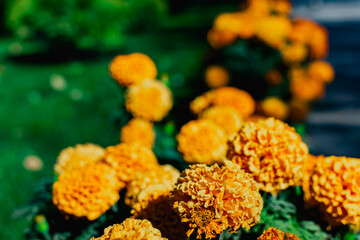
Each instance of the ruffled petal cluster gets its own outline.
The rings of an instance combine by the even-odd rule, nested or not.
[[[136,173],[134,177],[127,187],[127,190],[125,198],[125,203],[132,208],[134,213],[139,212],[143,209],[146,208],[149,203],[157,199],[162,196],[167,196],[175,183],[180,174],[179,171],[170,165],[164,165],[150,171]]]
[[[53,185],[53,195],[52,199],[55,206],[62,212],[67,215],[70,215],[79,218],[86,218],[89,220],[95,220],[119,200],[119,189],[124,187],[125,185],[118,182],[115,171],[107,165],[103,163],[92,163],[85,166],[68,171],[60,175],[59,179]]]
[[[138,118],[134,118],[129,121],[121,130],[120,137],[121,142],[126,143],[137,143],[146,147],[151,148],[153,147],[155,140],[155,132],[152,123],[146,120]]]
[[[216,106],[231,107],[235,109],[242,117],[246,118],[253,114],[255,110],[255,102],[249,93],[234,87],[223,87],[207,92],[200,96],[196,98],[191,102],[190,107],[193,113],[200,114],[204,110],[212,106]]]
[[[119,55],[114,58],[111,63],[109,68],[111,77],[115,79],[121,86],[127,87],[133,84],[138,83],[146,79],[154,80],[157,75],[157,69],[153,61],[147,56],[141,53],[135,53],[127,55]]]
[[[92,237],[91,240],[167,240],[167,238],[163,238],[160,231],[152,226],[151,222],[147,220],[142,220],[126,218],[125,221],[120,224],[116,224],[108,227],[104,230],[104,234],[98,238]]]
[[[104,155],[104,149],[98,145],[92,144],[79,144],[74,147],[69,147],[61,151],[58,157],[55,165],[54,170],[56,174],[61,174],[72,169],[78,168],[83,166],[89,163],[96,162],[102,159]]]
[[[190,168],[183,171],[172,192],[171,199],[173,203],[173,207],[180,215],[182,222],[188,223],[190,228],[187,233],[189,237],[196,229],[198,239],[204,232],[205,238],[213,238],[227,229],[231,232],[235,232],[241,228],[248,229],[260,220],[260,216],[263,206],[263,201],[259,191],[259,187],[251,175],[246,173],[236,164],[226,160],[221,168],[217,163],[209,167],[204,164],[198,164],[190,166]]]
[[[272,193],[276,193],[287,188],[287,187],[301,184],[302,174],[302,169],[303,161],[308,157],[308,149],[305,143],[303,143],[300,135],[295,132],[295,129],[280,121],[273,118],[269,118],[264,120],[260,120],[255,122],[246,122],[237,133],[233,135],[228,142],[228,147],[227,158],[238,164],[243,169],[248,173],[251,173],[260,185],[261,190]]]
[[[128,111],[133,114],[134,117],[141,118],[151,121],[159,121],[163,119],[168,113],[171,109],[173,104],[172,99],[172,94],[170,90],[166,85],[161,82],[147,79],[139,83],[133,85],[129,87],[126,96],[126,100],[125,104]]]
[[[136,173],[141,172],[149,171],[153,169],[158,167],[158,163],[156,158],[153,152],[148,148],[138,144],[134,144],[122,143],[115,146],[110,146],[105,149],[105,155],[104,159],[105,163],[109,164],[116,172],[118,179],[122,182],[128,183],[132,180]]]
[[[312,200],[311,198],[310,187],[310,177],[311,177],[315,167],[317,163],[322,161],[324,158],[324,156],[322,155],[316,156],[309,154],[307,159],[304,160],[303,167],[303,174],[302,185],[302,189],[304,193],[304,199],[308,207],[315,205]]]
[[[323,158],[320,162],[317,162],[310,178],[310,192],[311,196],[320,206],[330,224],[334,226],[342,224],[347,225],[353,225],[354,229],[360,229],[360,159],[356,158],[339,157],[331,156]]]
[[[181,130],[177,136],[178,147],[178,151],[182,154],[185,160],[190,163],[201,163],[210,164],[222,161],[225,157],[227,145],[226,144],[227,137],[221,127],[211,121],[203,119],[193,120],[182,126]]]
[[[280,230],[275,228],[270,227],[266,230],[265,230],[261,236],[256,239],[259,240],[301,240],[300,238],[293,234],[289,233],[285,233]]]
[[[229,74],[226,69],[221,66],[217,65],[211,65],[206,69],[205,76],[205,80],[207,85],[211,88],[216,88],[224,86],[228,84],[229,80]]]

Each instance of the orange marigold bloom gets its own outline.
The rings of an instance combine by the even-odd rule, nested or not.
[[[104,155],[104,149],[98,145],[92,144],[79,144],[74,147],[70,147],[63,149],[60,153],[58,157],[55,165],[54,170],[56,174],[61,174],[72,169],[78,168],[83,166],[89,163],[96,162],[102,159]]]
[[[186,235],[190,236],[195,229],[197,230],[197,238],[201,238],[203,232],[206,238],[214,238],[228,228],[231,232],[235,232],[242,228],[248,229],[260,221],[260,216],[263,206],[263,201],[259,191],[259,187],[251,175],[244,172],[238,165],[228,161],[224,161],[224,166],[220,167],[217,163],[209,167],[204,164],[198,164],[190,166],[190,168],[183,171],[172,192],[171,199],[173,203],[173,207],[180,215],[182,221],[189,224],[189,229]]]
[[[167,240],[167,238],[163,238],[160,231],[152,226],[151,222],[145,219],[143,220],[126,218],[125,221],[120,224],[116,224],[108,227],[104,230],[104,234],[98,238],[92,237],[91,240],[145,240],[143,239],[150,240]]]
[[[261,236],[256,239],[259,240],[302,240],[295,235],[290,233],[285,233],[280,230],[275,228],[269,227],[266,231],[265,229],[263,233]]]
[[[115,79],[120,85],[126,87],[131,85],[142,81],[145,79],[149,79],[154,80],[157,75],[157,70],[155,65],[153,61],[147,56],[141,53],[135,53],[127,55],[119,55],[114,58],[110,64],[110,73],[111,77]]]
[[[276,193],[290,186],[300,185],[302,177],[302,169],[303,161],[307,158],[308,150],[306,144],[302,142],[300,135],[296,133],[295,129],[280,121],[273,118],[269,118],[264,120],[260,120],[256,122],[246,122],[236,134],[232,136],[228,142],[228,147],[227,158],[238,164],[247,172],[253,174],[254,178],[260,185],[261,190],[272,193]]]
[[[285,63],[290,64],[299,63],[305,60],[307,56],[308,52],[308,50],[306,46],[304,44],[300,43],[293,43],[281,49],[281,53]]]
[[[317,162],[310,178],[310,192],[311,196],[320,206],[330,224],[334,226],[341,224],[348,225],[346,224],[353,225],[354,229],[359,229],[360,227],[360,159],[356,158],[339,157],[332,156],[323,158],[320,162]]]
[[[211,121],[203,119],[195,120],[189,122],[182,127],[177,137],[178,145],[178,151],[183,154],[184,159],[189,163],[203,163],[210,164],[221,161],[224,159],[226,151],[226,143],[227,137],[222,128]]]
[[[129,121],[122,129],[120,135],[121,142],[126,143],[138,143],[149,148],[152,148],[154,144],[155,138],[155,132],[153,128],[153,124],[150,122],[146,120],[138,118],[134,118]]]
[[[247,0],[247,7],[246,11],[257,17],[263,17],[269,15],[271,11],[271,1],[274,1],[272,0]]]
[[[193,113],[198,114],[207,108],[214,106],[223,106],[232,107],[237,110],[240,115],[245,118],[251,115],[255,110],[255,102],[251,95],[245,91],[232,87],[223,87],[207,92],[197,98],[191,102],[190,107]]]
[[[316,79],[310,78],[309,76],[305,76],[301,78],[291,79],[290,82],[290,91],[292,95],[296,98],[300,100],[307,101],[311,101],[319,99],[324,95],[325,91],[325,87],[324,83]]]
[[[287,119],[287,118],[289,114],[289,107],[284,101],[277,97],[269,97],[264,100],[263,100],[261,104],[263,112],[264,112],[265,116],[272,117],[274,117],[278,119],[283,120]]]
[[[328,62],[322,61],[314,61],[313,63],[312,61],[308,67],[308,73],[310,77],[317,79],[325,83],[329,83],[333,81],[335,73],[333,67]]]
[[[241,126],[243,123],[243,119],[235,109],[230,107],[225,107],[215,106],[207,109],[201,113],[200,118],[209,120],[221,127],[228,136],[233,133],[237,131]]]
[[[280,49],[284,47],[286,43],[287,39],[291,32],[291,28],[292,26],[290,21],[287,17],[283,16],[278,16],[273,15],[259,19],[256,23],[256,36],[263,41],[272,47],[276,49]]]
[[[314,169],[316,164],[324,159],[324,156],[322,155],[316,156],[309,154],[307,159],[304,160],[303,167],[303,174],[302,185],[302,189],[304,193],[304,199],[306,203],[309,207],[314,205],[311,200],[310,185],[310,178]]]
[[[228,84],[229,80],[229,74],[226,69],[221,66],[217,65],[212,65],[207,68],[205,74],[205,80],[207,84],[210,88],[216,88],[224,86]]]
[[[169,88],[166,87],[166,85],[159,81],[145,80],[138,84],[135,84],[129,87],[126,96],[126,100],[125,104],[128,111],[132,113],[135,117],[142,118],[151,121],[159,121],[163,119],[168,113],[172,107],[172,94]]]
[[[138,144],[121,143],[115,146],[110,146],[105,149],[105,154],[104,161],[117,171],[116,173],[120,181],[128,183],[132,180],[136,173],[141,172],[148,171],[158,167],[158,163],[156,158],[153,152],[148,148]]]
[[[100,162],[101,163],[92,163],[85,166],[68,171],[60,175],[59,179],[53,185],[53,194],[52,199],[55,206],[62,212],[68,215],[71,215],[79,218],[84,217],[90,220],[95,220],[105,212],[119,200],[119,189],[124,187],[125,185],[117,181],[116,175],[115,171],[105,164]]]
[[[283,78],[280,72],[276,70],[273,69],[266,73],[265,78],[266,81],[269,85],[274,86],[278,85],[282,82]]]
[[[162,196],[167,196],[169,193],[180,174],[178,170],[174,168],[170,165],[164,165],[150,171],[136,173],[134,177],[127,187],[127,190],[125,198],[125,203],[130,206],[134,210],[131,212],[139,212],[147,206],[149,202],[153,201]]]
[[[271,0],[272,6],[273,11],[278,13],[281,14],[287,15],[290,14],[291,10],[292,10],[292,6],[289,0]]]
[[[234,33],[228,30],[210,29],[207,35],[207,39],[209,43],[214,49],[218,49],[231,44],[237,39],[237,35]]]
[[[235,33],[238,37],[242,38],[247,39],[254,36],[255,33],[254,28],[254,16],[245,12],[235,12],[233,13],[225,13],[221,14],[215,19],[214,24],[214,29],[225,31],[229,31]]]

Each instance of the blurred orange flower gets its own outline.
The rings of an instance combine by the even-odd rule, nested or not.
[[[219,30],[225,31],[229,31],[234,33],[239,37],[245,39],[247,39],[254,36],[255,33],[254,28],[254,19],[253,15],[249,14],[246,12],[236,12],[232,13],[225,13],[221,14],[215,19],[214,24],[214,29]]]
[[[315,62],[311,62],[308,67],[308,72],[309,76],[315,79],[317,79],[325,83],[329,83],[333,81],[335,74],[333,67],[328,62],[322,61],[313,61]]]
[[[283,78],[280,72],[274,69],[269,71],[268,71],[265,76],[265,79],[268,84],[272,86],[274,86],[278,85],[282,82]]]
[[[268,97],[261,102],[262,109],[264,113],[265,116],[270,117],[274,117],[278,119],[283,120],[287,119],[287,118],[289,114],[289,107],[284,101],[277,97]]]
[[[207,35],[207,39],[209,43],[214,49],[218,49],[231,44],[237,39],[237,35],[234,33],[228,30],[210,29]]]
[[[226,69],[221,66],[217,65],[211,65],[206,69],[205,76],[205,80],[207,84],[210,88],[216,88],[224,86],[228,84],[229,80],[229,74]]]
[[[281,48],[281,52],[284,62],[288,64],[292,64],[299,63],[305,60],[307,56],[308,52],[308,51],[307,47],[304,44],[300,43],[295,43],[288,45],[282,49]]]
[[[152,148],[154,144],[155,138],[155,132],[153,128],[153,124],[150,122],[146,120],[138,118],[133,118],[121,129],[120,138],[121,142],[126,143],[138,143],[149,148]]]

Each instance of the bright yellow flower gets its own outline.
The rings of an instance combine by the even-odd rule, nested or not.
[[[313,63],[312,61],[308,67],[308,73],[311,78],[314,78],[319,80],[325,83],[329,83],[333,81],[335,73],[333,68],[328,62],[322,61],[314,61]]]
[[[183,171],[172,192],[171,198],[174,208],[180,215],[182,221],[189,224],[188,237],[197,229],[197,238],[201,238],[201,236],[204,232],[206,238],[213,238],[227,229],[231,232],[235,232],[242,228],[248,229],[260,221],[260,216],[263,206],[263,201],[259,191],[258,185],[250,174],[245,173],[238,165],[226,160],[223,167],[216,164],[209,167],[204,164],[198,164],[190,166],[190,168]]]
[[[288,64],[291,64],[303,62],[306,58],[308,53],[308,49],[307,48],[304,44],[300,43],[293,43],[281,49],[281,52],[284,62]]]
[[[253,15],[249,14],[246,12],[236,12],[232,13],[225,13],[221,14],[215,19],[214,24],[214,29],[218,30],[227,31],[235,33],[238,37],[245,39],[247,39],[254,36],[255,33],[254,28],[254,24],[255,20]]]
[[[138,118],[133,118],[121,129],[120,138],[121,142],[126,143],[138,143],[149,148],[152,148],[154,144],[155,138],[155,132],[152,123],[146,120]]]
[[[229,80],[229,74],[226,69],[218,65],[212,65],[207,68],[205,74],[205,80],[207,84],[210,88],[216,88],[224,86],[228,84]]]
[[[261,236],[256,239],[259,240],[302,240],[295,235],[290,233],[285,233],[280,230],[275,228],[270,227],[266,230],[265,230]]]
[[[300,78],[290,79],[290,91],[292,95],[296,98],[300,100],[307,101],[311,101],[319,99],[324,95],[325,91],[325,87],[324,83],[316,79],[310,78],[309,76],[305,76]]]
[[[166,87],[166,85],[159,81],[155,81],[147,79],[138,84],[135,84],[129,87],[126,96],[126,100],[125,104],[128,111],[132,113],[134,117],[143,118],[150,121],[159,121],[163,119],[168,113],[172,107],[173,104],[172,99],[172,94],[169,88]]]
[[[307,158],[308,150],[306,144],[302,142],[300,135],[296,133],[295,129],[280,121],[273,118],[269,118],[265,120],[259,120],[255,122],[246,122],[236,134],[232,136],[228,142],[228,147],[227,158],[238,164],[243,169],[247,172],[253,174],[254,178],[260,185],[261,190],[272,193],[276,193],[290,186],[300,185],[302,178],[302,169],[303,161]]]
[[[55,165],[54,170],[56,174],[61,174],[70,170],[78,168],[83,166],[89,163],[96,162],[102,159],[104,155],[104,149],[98,145],[92,144],[79,144],[74,147],[69,147],[61,151],[58,157]]]
[[[287,118],[289,114],[289,107],[284,101],[279,98],[275,97],[268,97],[261,102],[261,106],[265,116],[270,117],[274,117],[278,119],[283,120],[287,119]]]

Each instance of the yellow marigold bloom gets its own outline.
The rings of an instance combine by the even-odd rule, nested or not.
[[[53,185],[53,195],[52,199],[55,206],[62,212],[68,215],[80,218],[84,217],[90,220],[95,220],[119,200],[119,189],[124,187],[125,185],[118,182],[116,176],[115,171],[105,164],[100,162],[101,163],[92,163],[85,166],[68,171],[60,175],[59,179]]]
[[[221,66],[217,65],[212,65],[207,68],[205,74],[205,80],[207,84],[210,88],[216,88],[224,86],[228,84],[229,82],[229,74],[226,69]]]
[[[190,103],[190,108],[192,112],[196,114],[200,114],[204,110],[212,106],[222,106],[231,107],[237,110],[240,115],[245,118],[251,115],[255,110],[255,102],[251,95],[245,91],[238,89],[234,87],[222,87],[217,89],[207,92],[202,95],[198,97]]]
[[[134,53],[127,55],[119,55],[114,58],[110,64],[110,73],[111,77],[115,79],[120,85],[126,87],[131,85],[142,81],[145,79],[149,79],[154,80],[157,75],[157,69],[153,61],[147,56],[141,53]]]
[[[214,49],[218,49],[231,44],[237,39],[237,35],[234,33],[228,30],[210,29],[207,35],[207,39],[209,43]]]
[[[265,230],[261,236],[256,239],[259,240],[302,240],[295,235],[290,233],[285,233],[280,230],[275,228],[270,227],[266,230]]]
[[[61,151],[58,157],[55,165],[54,170],[56,174],[61,174],[72,169],[78,168],[85,165],[89,163],[96,162],[102,159],[104,155],[104,149],[98,145],[92,144],[79,144],[74,147],[69,147]]]
[[[272,193],[276,193],[289,187],[301,184],[302,174],[302,169],[303,161],[307,158],[308,150],[306,144],[302,142],[300,135],[296,133],[295,129],[280,121],[273,118],[269,118],[264,120],[260,120],[255,122],[246,122],[237,133],[233,135],[228,142],[228,147],[227,158],[238,164],[247,172],[253,174],[254,178],[260,185],[261,190]]]
[[[296,99],[291,99],[289,104],[290,108],[290,118],[289,118],[292,123],[300,123],[304,121],[309,111],[309,104],[308,102]]]
[[[235,232],[242,228],[248,229],[260,221],[260,216],[263,206],[263,201],[259,191],[259,187],[251,175],[246,173],[238,165],[226,160],[223,167],[216,164],[209,167],[204,164],[198,164],[190,166],[190,168],[183,171],[172,192],[171,199],[173,203],[173,207],[180,215],[182,221],[189,224],[189,229],[186,235],[190,236],[193,231],[197,230],[197,238],[201,238],[201,236],[204,232],[206,238],[214,238],[228,228],[231,232]]]
[[[127,190],[125,198],[125,203],[130,206],[134,210],[131,212],[139,212],[147,206],[149,202],[153,201],[162,196],[167,196],[169,193],[180,174],[178,170],[174,168],[170,165],[164,165],[150,171],[136,173],[134,177],[127,187]]]
[[[189,163],[200,163],[211,164],[215,162],[219,162],[223,160],[225,156],[226,150],[226,143],[227,137],[222,128],[211,121],[203,119],[193,120],[182,126],[180,132],[177,136],[178,146],[178,150],[183,156],[185,160]]]
[[[125,104],[128,111],[132,113],[135,117],[142,118],[151,121],[159,121],[163,119],[168,113],[172,107],[172,94],[169,88],[166,87],[166,85],[159,81],[148,80],[147,79],[138,84],[135,84],[129,87],[126,96],[126,100]]]
[[[290,14],[291,10],[292,10],[292,6],[289,0],[271,0],[272,6],[273,11],[277,13],[286,15]]]
[[[274,117],[278,119],[283,120],[287,119],[287,118],[289,114],[289,107],[284,101],[277,97],[269,97],[264,100],[263,100],[261,104],[263,112],[264,112],[265,116],[272,117]]]
[[[292,26],[290,21],[287,17],[283,16],[278,16],[273,15],[259,19],[256,23],[256,36],[263,41],[272,47],[276,49],[280,49],[284,47],[286,43],[287,39],[291,32],[291,28]]]
[[[324,159],[324,156],[322,155],[316,156],[309,154],[307,159],[304,160],[303,167],[303,174],[302,185],[302,189],[304,193],[304,199],[307,205],[309,207],[315,204],[311,202],[310,183],[310,178],[314,169],[316,164]]]
[[[239,37],[245,39],[247,39],[254,36],[255,33],[254,28],[254,19],[253,15],[249,14],[246,12],[235,12],[233,13],[225,13],[221,14],[215,19],[214,24],[214,29],[225,31],[233,32],[234,33]]]
[[[247,7],[246,11],[257,17],[263,17],[269,15],[271,11],[271,1],[274,1],[272,0],[247,0]]]
[[[215,106],[207,109],[201,113],[200,118],[209,120],[213,122],[219,126],[224,130],[225,134],[229,136],[230,135],[236,132],[240,128],[243,123],[243,119],[234,108],[228,107],[223,107]]]
[[[308,76],[303,76],[305,77],[294,79],[290,79],[290,91],[292,95],[296,98],[300,100],[307,101],[311,101],[319,99],[324,95],[325,91],[325,84],[320,81],[316,79],[311,78]]]
[[[314,61],[313,63],[312,61],[308,67],[308,73],[311,78],[319,79],[321,81],[325,83],[329,83],[333,81],[335,73],[333,67],[328,62],[322,61]]]
[[[121,143],[121,144],[114,146],[107,147],[105,150],[105,154],[104,161],[111,166],[115,170],[119,180],[123,182],[128,183],[132,180],[136,173],[141,172],[148,171],[158,167],[158,163],[156,158],[153,152],[148,148],[138,144]]]
[[[278,85],[282,82],[283,78],[280,72],[274,69],[266,73],[265,78],[266,81],[269,85],[274,86]]]
[[[152,148],[154,144],[155,138],[155,132],[153,128],[153,124],[150,122],[146,120],[138,118],[134,118],[129,121],[122,129],[120,134],[120,138],[121,142],[126,143],[138,143],[149,148]]]
[[[300,43],[293,43],[281,49],[281,53],[285,63],[290,64],[299,63],[305,60],[307,56],[308,52],[308,50],[306,46],[304,44]]]
[[[151,222],[145,219],[144,220],[132,219],[128,218],[120,224],[116,224],[112,226],[108,227],[104,230],[104,234],[98,238],[92,237],[91,240],[149,240],[167,240],[167,238],[163,238],[160,231],[152,226]]]
[[[341,224],[348,225],[353,225],[354,229],[359,229],[360,225],[360,159],[356,158],[339,157],[332,156],[321,159],[323,161],[317,162],[310,178],[310,189],[311,197],[318,203],[325,214],[325,217],[331,225],[335,226]]]

